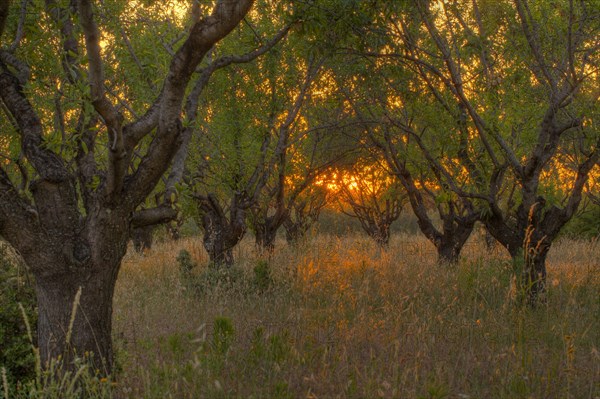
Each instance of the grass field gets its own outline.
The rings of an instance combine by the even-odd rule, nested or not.
[[[128,253],[119,278],[114,305],[114,334],[119,370],[114,386],[117,397],[174,398],[364,398],[600,398],[600,248],[598,242],[558,241],[550,254],[547,304],[534,309],[518,307],[512,298],[510,263],[501,248],[489,252],[476,240],[468,244],[463,253],[465,261],[452,268],[436,266],[433,248],[421,237],[406,235],[393,236],[389,251],[379,251],[370,240],[359,235],[340,238],[322,235],[294,249],[280,242],[270,259],[256,254],[251,241],[245,241],[236,252],[238,265],[226,273],[206,269],[207,259],[198,238],[160,244],[144,255]],[[176,260],[180,249],[187,249],[198,266],[184,279]]]

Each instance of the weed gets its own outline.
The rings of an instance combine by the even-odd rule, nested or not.
[[[271,275],[271,269],[268,261],[264,260],[259,260],[256,265],[253,269],[253,283],[259,292],[263,292],[269,288],[273,285],[273,279]]]

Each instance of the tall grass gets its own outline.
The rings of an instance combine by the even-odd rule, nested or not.
[[[35,345],[31,326],[25,309],[20,302],[19,306],[29,341],[34,358],[35,378],[28,381],[18,381],[14,384],[10,384],[7,377],[7,371],[5,367],[0,367],[1,384],[0,399],[68,399],[75,398],[108,399],[113,397],[113,384],[109,378],[103,377],[93,370],[91,359],[87,358],[75,358],[76,363],[70,372],[64,370],[61,358],[52,360],[49,364],[42,366],[39,349]],[[79,304],[79,298],[81,291],[79,289],[73,304],[71,320],[66,341],[68,343],[72,332],[74,315]]]
[[[358,235],[343,238],[321,235],[297,249],[280,242],[270,259],[256,254],[250,241],[244,241],[236,253],[238,262],[229,281],[203,279],[208,261],[198,238],[162,244],[144,255],[131,254],[126,257],[115,294],[114,327],[119,370],[114,395],[130,398],[190,398],[249,397],[260,398],[317,397],[500,398],[600,398],[600,271],[598,242],[559,241],[549,255],[549,288],[547,304],[534,309],[515,306],[510,261],[500,249],[489,251],[475,239],[465,247],[463,262],[452,268],[436,266],[435,253],[428,243],[419,237],[401,234],[393,237],[389,251],[381,251],[369,240]],[[181,279],[176,259],[180,249],[186,249],[199,266],[190,278],[203,283],[202,290]],[[257,287],[255,268],[269,274],[267,286]]]

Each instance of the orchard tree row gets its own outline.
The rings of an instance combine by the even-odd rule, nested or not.
[[[519,0],[402,1],[316,0],[119,1],[113,0],[0,0],[0,234],[23,258],[34,278],[39,310],[38,345],[44,364],[60,356],[65,367],[84,352],[94,353],[98,368],[110,374],[113,361],[111,337],[112,295],[130,236],[147,234],[156,225],[195,216],[202,228],[204,245],[212,262],[225,268],[234,262],[232,250],[251,228],[261,250],[271,251],[280,228],[292,242],[306,232],[327,202],[338,201],[342,211],[359,219],[363,227],[382,247],[389,244],[389,228],[405,205],[413,211],[421,231],[437,249],[440,263],[453,263],[478,222],[510,253],[523,298],[535,306],[545,289],[547,253],[558,234],[589,198],[597,202],[600,153],[600,11],[595,0],[561,0],[550,2]]]

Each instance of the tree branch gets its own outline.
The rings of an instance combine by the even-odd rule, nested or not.
[[[55,0],[45,0],[47,12],[53,21],[59,29],[61,34],[62,46],[61,60],[62,66],[68,81],[74,83],[81,80],[81,71],[78,62],[80,55],[78,40],[76,36],[75,27],[73,23],[73,15],[76,10],[75,0],[70,0],[70,4],[68,7],[64,5],[58,5]]]
[[[133,228],[143,227],[166,223],[176,219],[178,212],[174,209],[169,206],[158,206],[158,207],[146,209],[138,210],[132,214],[131,224]]]
[[[127,168],[127,162],[122,126],[122,117],[106,96],[103,72],[103,65],[99,41],[100,35],[94,20],[92,6],[90,0],[79,0],[79,13],[84,33],[89,64],[88,71],[92,104],[105,123],[107,128],[109,141],[109,158],[107,179],[105,189],[106,197],[109,203],[114,203],[117,197],[121,193]]]
[[[66,180],[69,174],[62,160],[53,152],[44,146],[43,134],[41,122],[39,118],[36,114],[31,104],[24,95],[18,79],[7,70],[4,65],[0,63],[0,97],[15,120],[19,128],[19,132],[21,136],[21,144],[23,152],[41,178],[53,182],[60,182]]]
[[[10,6],[10,0],[3,0],[1,1],[0,2],[0,38],[1,38],[4,32],[5,27],[9,12]]]
[[[537,63],[538,68],[534,68],[533,71],[541,84],[545,80],[552,91],[557,90],[557,85],[555,77],[551,74],[541,48],[541,42],[537,30],[537,25],[532,16],[527,3],[527,0],[515,0],[516,9],[520,19],[524,35]]]
[[[27,14],[27,7],[30,0],[22,0],[20,13],[19,20],[15,37],[8,49],[9,52],[13,53],[18,47],[24,35],[24,29],[25,21]],[[2,35],[2,27],[3,23],[2,21],[2,16],[0,15],[0,36]],[[10,1],[3,1],[7,4],[10,4]],[[0,5],[0,13],[2,15],[1,7]]]
[[[42,230],[40,226],[37,211],[29,203],[26,199],[20,196],[10,180],[4,169],[0,167],[0,237],[6,240],[24,256],[34,253],[39,248],[40,242],[45,240]],[[45,265],[30,265],[33,267],[42,267]]]
[[[181,138],[182,126],[180,118],[182,105],[186,89],[192,76],[200,62],[211,48],[237,26],[253,4],[255,0],[219,0],[215,6],[211,15],[197,22],[193,26],[187,39],[179,49],[173,58],[163,86],[157,110],[157,130],[146,154],[128,183],[128,201],[133,205],[141,202],[146,197],[163,174],[181,144]]]

